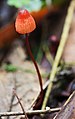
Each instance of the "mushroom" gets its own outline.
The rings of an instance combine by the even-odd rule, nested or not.
[[[43,95],[43,90],[42,79],[38,66],[35,60],[31,51],[29,42],[28,37],[30,32],[31,32],[36,28],[36,24],[34,19],[26,9],[24,10],[20,10],[18,14],[16,19],[15,26],[17,32],[24,35],[25,33],[26,37],[26,46],[29,54],[33,62],[37,72],[39,80],[41,92]]]

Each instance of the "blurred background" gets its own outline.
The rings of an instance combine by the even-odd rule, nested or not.
[[[15,30],[15,21],[17,14],[20,9],[27,9],[34,18],[36,23],[36,28],[31,34],[30,32],[29,39],[30,45],[33,55],[35,59],[38,64],[42,77],[43,81],[43,85],[47,82],[50,76],[52,67],[54,62],[54,59],[56,55],[61,38],[61,34],[62,34],[65,21],[67,15],[67,11],[70,4],[71,0],[0,0],[0,88],[2,93],[0,93],[0,110],[1,112],[8,111],[14,111],[21,110],[17,101],[13,95],[13,88],[16,88],[16,91],[20,98],[22,102],[25,109],[29,108],[33,100],[36,96],[36,92],[38,94],[40,90],[36,72],[32,62],[29,56],[26,48],[25,37],[22,35],[18,34]],[[58,107],[62,106],[71,93],[75,90],[75,38],[75,12],[74,12],[72,21],[69,32],[68,38],[65,46],[63,52],[60,62],[58,66],[57,74],[56,75],[54,85],[50,96],[47,105],[51,107]],[[53,115],[49,115],[51,119],[56,114]]]

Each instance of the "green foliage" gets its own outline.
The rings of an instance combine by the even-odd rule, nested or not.
[[[7,1],[8,5],[13,6],[15,6],[17,8],[24,8],[30,10],[28,11],[33,11],[34,10],[35,11],[40,10],[43,6],[47,5],[46,4],[45,0],[9,0]]]
[[[29,1],[31,0],[8,0],[7,4],[8,3],[10,5],[14,6],[18,8],[18,7],[22,7],[25,3],[25,5],[29,4]]]
[[[52,0],[52,3],[56,5],[62,5],[68,0]]]
[[[12,65],[13,64],[8,64],[10,65],[5,65],[4,68],[7,72],[14,72],[18,70],[18,68],[17,67]]]
[[[7,0],[8,5],[13,6],[15,6],[17,8],[24,8],[30,11],[37,11],[41,9],[41,8],[50,4],[59,5],[61,5],[65,3],[67,1],[65,0]]]

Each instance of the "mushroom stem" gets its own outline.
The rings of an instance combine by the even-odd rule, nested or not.
[[[42,78],[37,64],[35,60],[31,51],[29,42],[28,38],[28,34],[26,34],[26,47],[29,54],[34,64],[38,75],[40,85],[41,93],[43,90]]]

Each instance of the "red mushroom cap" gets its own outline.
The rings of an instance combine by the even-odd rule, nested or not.
[[[20,10],[17,16],[15,24],[16,31],[21,34],[24,34],[32,32],[36,27],[35,20],[34,19],[27,10]]]

